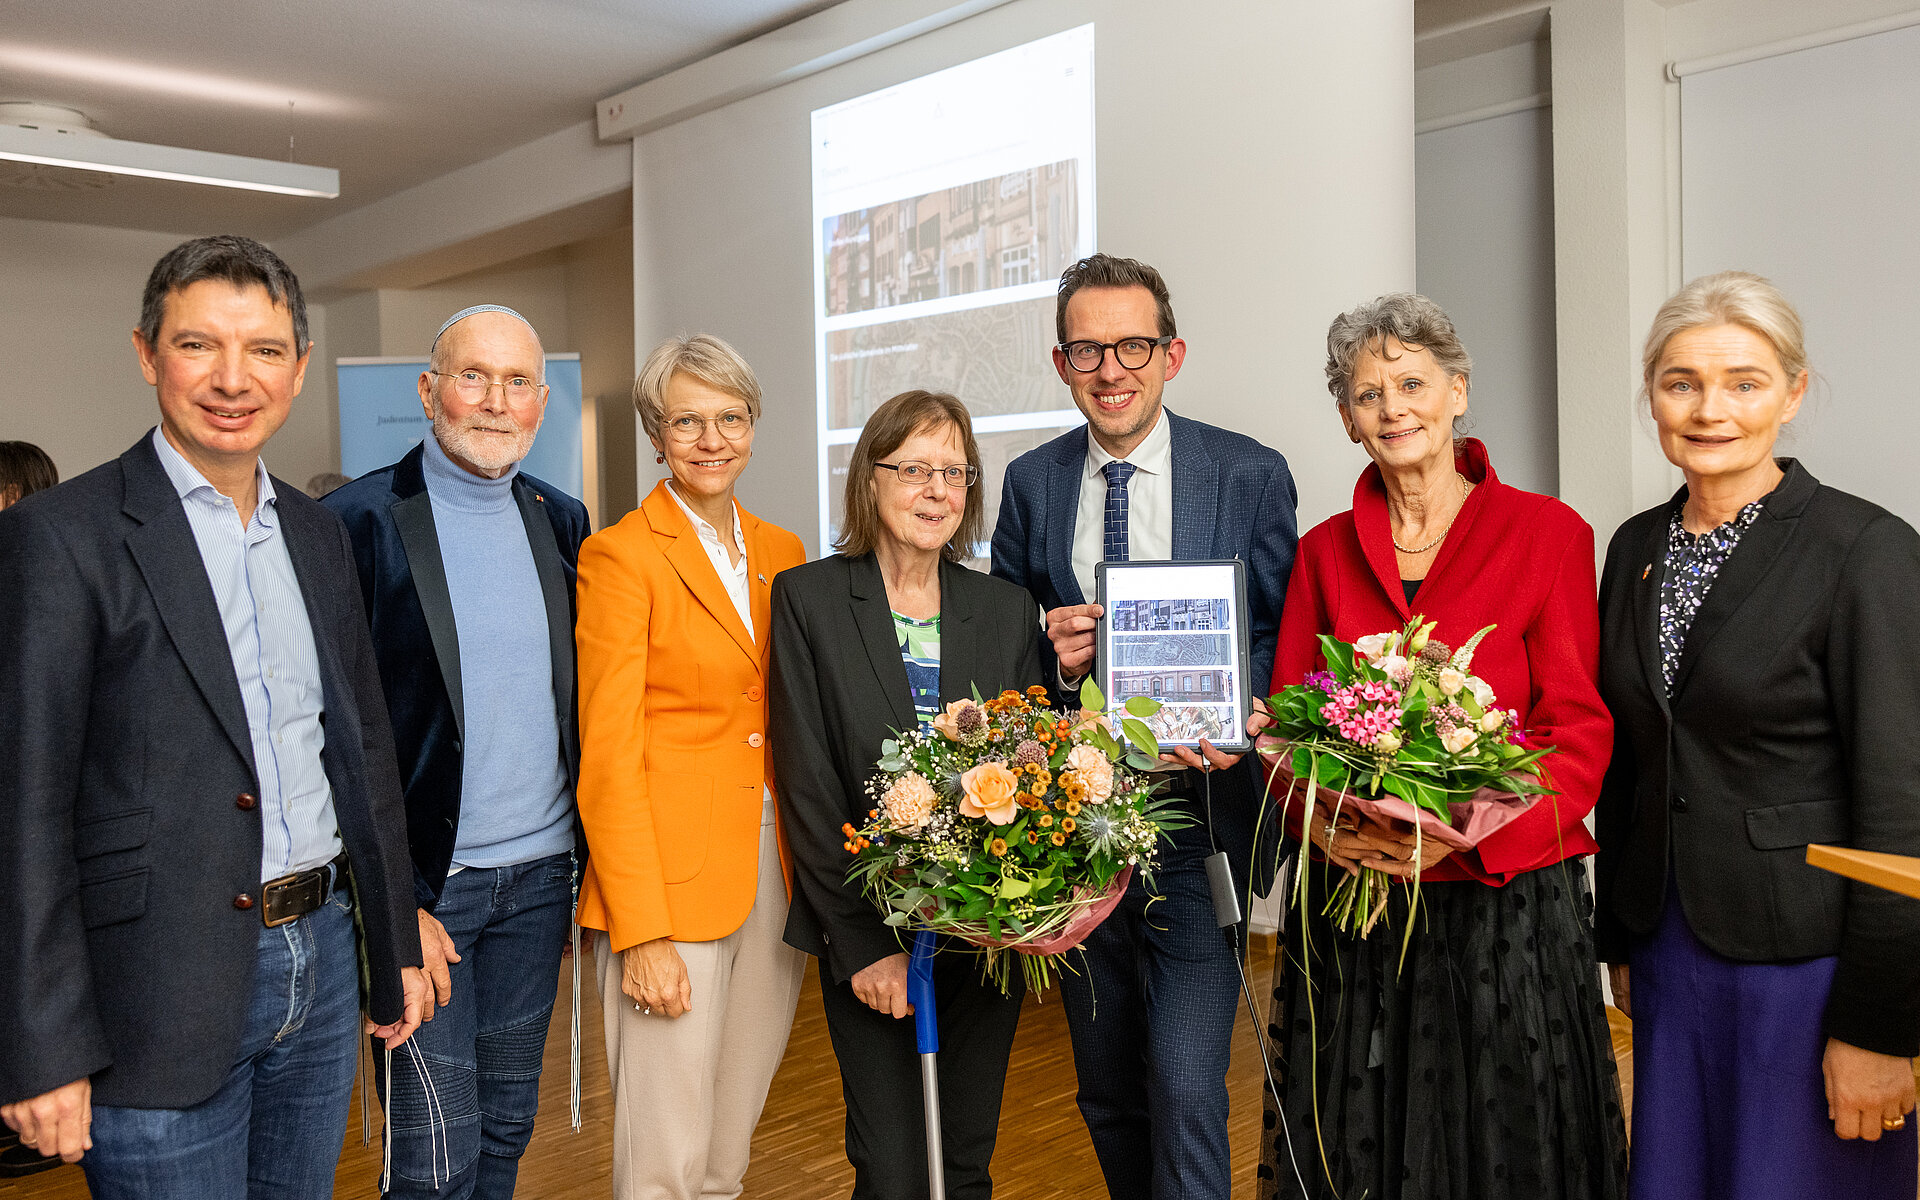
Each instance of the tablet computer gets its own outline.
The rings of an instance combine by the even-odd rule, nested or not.
[[[1095,678],[1113,711],[1134,696],[1151,697],[1161,708],[1145,721],[1162,745],[1196,747],[1203,738],[1222,751],[1243,752],[1252,747],[1245,728],[1250,709],[1249,656],[1244,563],[1233,559],[1197,561],[1107,561],[1096,566],[1096,601],[1104,610],[1096,631]]]

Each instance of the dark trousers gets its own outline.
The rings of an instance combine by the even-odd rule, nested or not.
[[[1238,944],[1217,926],[1203,861],[1211,851],[1204,828],[1176,830],[1149,889],[1137,875],[1120,905],[1068,959],[1061,983],[1078,1079],[1078,1103],[1113,1200],[1228,1200],[1231,1191],[1226,1076],[1240,988]]]
[[[391,1058],[392,1079],[387,1080],[383,1044],[375,1040],[376,1076],[383,1098],[391,1091],[391,1196],[434,1196],[441,1200],[506,1200],[514,1194],[519,1162],[533,1132],[546,1042],[572,910],[572,854],[565,853],[500,868],[467,868],[448,876],[435,912],[462,959],[450,966],[451,998]]]
[[[898,1019],[879,1013],[858,1000],[849,984],[833,984],[823,971],[822,1000],[830,1036],[841,1071],[846,1109],[846,1152],[855,1173],[853,1200],[925,1200],[929,1193],[921,1069],[913,1017]],[[1025,988],[1016,965],[1012,995],[1002,996],[997,986],[982,979],[979,955],[961,943],[944,941],[934,967],[940,1038],[938,1060],[946,1189],[949,1200],[987,1200],[993,1190],[989,1169],[995,1143],[1008,1062]]]
[[[212,1097],[187,1110],[93,1106],[93,1148],[81,1159],[91,1194],[101,1200],[326,1200],[334,1195],[334,1176],[345,1132],[360,1021],[355,941],[349,893],[342,888],[316,911],[287,924],[261,930],[244,1033],[228,1077]]]

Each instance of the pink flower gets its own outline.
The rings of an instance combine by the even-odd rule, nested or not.
[[[1396,634],[1380,633],[1359,638],[1353,643],[1355,650],[1369,660],[1377,662],[1386,651],[1390,643],[1396,639]]]
[[[1019,809],[1015,799],[1019,779],[1001,762],[985,762],[963,773],[961,779],[964,796],[957,807],[964,816],[979,818],[983,817],[996,825],[1007,825],[1014,821]]]

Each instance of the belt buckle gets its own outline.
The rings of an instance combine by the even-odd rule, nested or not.
[[[268,882],[262,886],[261,916],[266,927],[273,928],[286,924],[319,908],[324,903],[328,872],[323,868],[290,874]]]

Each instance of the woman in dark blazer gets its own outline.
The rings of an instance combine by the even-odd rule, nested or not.
[[[1799,316],[1767,280],[1730,271],[1693,281],[1659,310],[1644,351],[1644,379],[1663,450],[1687,481],[1671,501],[1628,520],[1614,535],[1602,577],[1603,693],[1616,718],[1616,746],[1598,808],[1601,957],[1611,964],[1617,1004],[1634,1018],[1633,1196],[1912,1198],[1916,1189],[1913,1056],[1920,1047],[1920,904],[1807,866],[1806,844],[1827,842],[1910,855],[1920,853],[1920,623],[1920,537],[1902,520],[1870,503],[1820,484],[1800,463],[1771,455],[1779,430],[1796,415],[1808,378]]]
[[[841,1072],[847,1109],[846,1144],[857,1200],[913,1200],[928,1193],[920,1076],[906,992],[907,952],[876,909],[847,878],[844,824],[864,825],[872,800],[866,789],[884,740],[936,715],[950,701],[1041,684],[1037,606],[1025,590],[960,565],[980,542],[984,524],[979,455],[966,408],[951,395],[909,391],[886,402],[871,415],[851,456],[839,555],[783,572],[773,586],[770,736],[795,884],[786,931],[787,943],[820,959],[823,1006]],[[947,1193],[954,1200],[991,1196],[989,1171],[1007,1065],[1023,990],[1004,995],[983,980],[976,955],[954,942],[936,960],[934,978],[941,1032],[940,1072]]]

